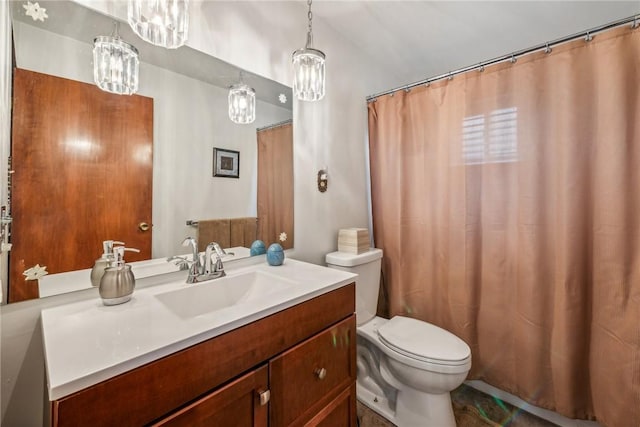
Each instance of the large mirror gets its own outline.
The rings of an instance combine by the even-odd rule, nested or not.
[[[135,208],[139,200],[146,197],[151,205],[151,218],[138,218],[134,234],[150,233],[151,246],[145,258],[161,259],[188,252],[181,244],[185,237],[198,234],[194,224],[202,221],[258,217],[259,193],[278,194],[275,188],[263,190],[258,183],[258,162],[278,167],[278,154],[267,153],[270,159],[259,161],[258,148],[260,132],[292,124],[292,99],[291,88],[243,70],[186,46],[173,51],[153,46],[136,37],[126,23],[119,23],[119,36],[138,49],[140,60],[138,96],[152,99],[152,150],[140,150],[135,159],[152,167],[149,191],[138,191],[111,205],[108,214],[115,216]],[[27,1],[11,1],[15,63],[17,69],[93,85],[93,38],[113,33],[114,20],[71,1],[39,1],[39,5],[46,9],[47,18],[42,21],[28,15]],[[82,228],[87,206],[94,200],[86,196],[79,207],[60,212],[49,208],[46,219],[38,220],[36,227],[43,232],[42,243],[59,257],[84,257],[87,261],[80,268],[89,268],[102,252],[100,245],[90,247],[71,238],[60,239],[59,229],[77,230]],[[31,197],[41,200],[64,197],[76,191],[62,175],[76,161],[81,161],[89,152],[94,158],[99,150],[108,151],[109,147],[92,147],[92,143],[80,138],[66,143],[68,149],[80,153],[54,168],[59,178],[43,178],[32,169],[40,166],[32,150],[21,156],[14,152],[15,137],[12,148],[14,177],[27,170],[37,177],[35,187],[28,191]],[[240,125],[232,122],[228,115],[228,87],[242,80],[256,90],[256,120],[251,124]],[[237,160],[237,178],[216,174],[216,150]],[[14,218],[11,240],[15,248],[21,243],[28,253],[36,238],[21,239],[17,208],[12,197],[12,214]],[[32,76],[27,73],[22,76],[27,82],[26,98],[43,98],[40,92],[29,93]],[[18,267],[21,272],[38,264],[43,267],[54,261],[32,260]],[[95,230],[98,239],[127,240],[126,236],[105,234]],[[121,108],[119,103],[133,97],[109,94],[114,100],[113,111]],[[43,180],[58,181],[56,190],[44,190]],[[108,198],[113,195],[96,188],[95,198]],[[80,106],[92,103],[92,94],[75,103]],[[268,244],[276,240],[277,236],[260,236],[258,229],[256,238],[263,238]],[[9,302],[27,299],[33,296],[15,298],[9,288]],[[82,179],[101,167],[95,165],[82,174]],[[28,134],[34,146],[29,149],[37,151],[36,138]],[[110,125],[98,121],[101,133]],[[54,91],[53,108],[58,111],[56,95]],[[57,121],[64,124],[67,117],[63,114]],[[12,262],[21,256],[11,252]],[[132,253],[129,261],[141,260]],[[58,292],[40,292],[42,297]],[[20,191],[14,184],[12,196]],[[98,94],[100,90],[94,86],[91,93]],[[19,93],[14,84],[14,97]],[[273,201],[261,203],[268,207]],[[266,137],[268,145],[273,136]],[[72,246],[72,252],[63,250]]]

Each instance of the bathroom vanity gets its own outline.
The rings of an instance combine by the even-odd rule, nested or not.
[[[354,275],[288,259],[283,266],[275,268],[260,264],[228,273],[228,277],[199,284],[172,283],[140,290],[129,303],[114,307],[104,307],[96,300],[43,310],[42,314],[52,425],[129,426],[153,425],[162,426],[279,426],[302,425],[355,426],[356,337]],[[201,302],[210,296],[211,312],[203,311]],[[229,291],[238,290],[236,297],[225,300]]]

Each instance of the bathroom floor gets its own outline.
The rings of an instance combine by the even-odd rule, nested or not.
[[[457,427],[498,427],[502,426],[517,427],[558,427],[554,424],[529,413],[523,411],[507,403],[483,393],[465,385],[462,385],[452,392],[452,399]],[[394,427],[394,425],[358,401],[358,418],[360,427]],[[437,426],[424,426],[428,427],[439,427]]]

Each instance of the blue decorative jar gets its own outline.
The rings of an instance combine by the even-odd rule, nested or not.
[[[269,245],[266,256],[268,264],[272,266],[279,266],[283,264],[284,259],[285,255],[284,256],[284,251],[281,245],[276,243]]]
[[[266,253],[266,246],[264,242],[260,240],[256,240],[251,244],[250,251],[250,256],[252,256],[261,255]]]

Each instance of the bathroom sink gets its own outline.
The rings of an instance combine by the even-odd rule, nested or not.
[[[156,295],[156,298],[170,310],[182,318],[190,318],[206,314],[229,307],[263,300],[270,295],[293,286],[295,282],[261,271],[252,271],[245,273],[239,274],[196,284],[185,285],[184,288]]]

